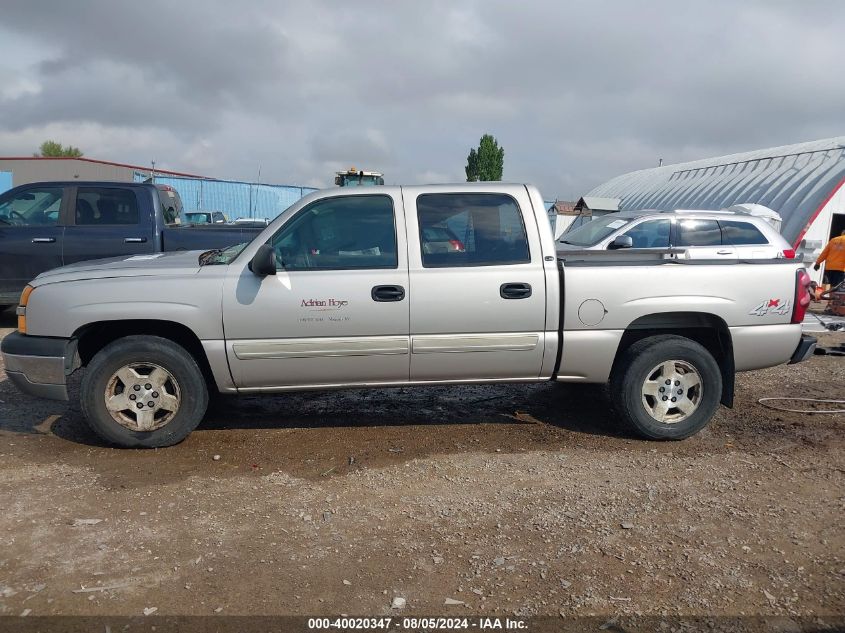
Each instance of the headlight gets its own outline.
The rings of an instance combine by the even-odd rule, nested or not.
[[[17,317],[17,325],[19,333],[26,334],[26,307],[30,296],[34,290],[33,286],[27,285],[23,291],[20,298],[18,307],[16,311]]]

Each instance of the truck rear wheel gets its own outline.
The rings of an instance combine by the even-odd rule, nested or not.
[[[626,423],[639,434],[650,439],[684,439],[698,432],[708,424],[720,404],[722,389],[722,379],[719,367],[712,355],[700,344],[684,337],[672,335],[658,335],[637,341],[624,351],[617,363],[610,380],[610,396],[616,410]]]
[[[83,412],[91,428],[106,441],[122,447],[147,448],[170,446],[181,441],[194,430],[204,416],[208,402],[208,389],[202,373],[195,359],[184,349],[170,340],[154,336],[133,335],[112,342],[95,355],[88,366],[81,384],[81,403]]]

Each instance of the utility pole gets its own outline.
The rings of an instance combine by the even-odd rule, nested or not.
[[[256,187],[256,204],[257,202],[259,193],[260,193],[261,170],[261,166],[259,163],[258,167],[258,171]],[[251,217],[254,217],[252,211],[251,209]],[[257,203],[256,206],[257,208]]]

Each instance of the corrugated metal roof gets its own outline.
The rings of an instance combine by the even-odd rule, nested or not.
[[[651,209],[720,209],[742,203],[761,204],[778,212],[783,218],[782,233],[789,242],[795,243],[801,238],[821,207],[845,180],[845,135],[822,140],[741,153],[637,171],[619,176],[593,189],[587,196],[621,198],[620,210]]]

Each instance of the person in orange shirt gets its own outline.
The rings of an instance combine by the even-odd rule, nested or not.
[[[835,287],[841,283],[845,277],[845,229],[839,236],[830,240],[820,254],[814,266],[814,270],[818,271],[822,262],[826,262],[825,271],[825,278],[831,287]]]

